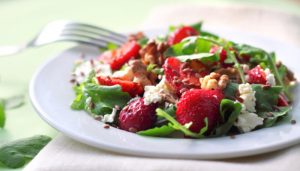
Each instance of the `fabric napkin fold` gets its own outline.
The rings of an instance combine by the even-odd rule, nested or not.
[[[295,146],[288,149],[257,156],[236,159],[222,160],[189,160],[171,159],[149,158],[143,157],[122,155],[101,150],[77,142],[63,135],[59,135],[44,148],[32,162],[26,167],[24,171],[58,171],[62,170],[67,171],[141,171],[197,171],[201,170],[208,171],[241,171],[239,170],[248,171],[266,171],[270,170],[275,171],[281,171],[285,170],[294,171],[299,171],[300,167],[300,163],[298,162],[300,159],[300,145]]]
[[[200,171],[198,170],[213,171],[219,170],[226,171],[254,171],[268,171],[266,170],[279,171],[285,170],[294,171],[300,171],[300,145],[279,151],[256,156],[235,159],[219,160],[193,160],[165,159],[130,156],[103,151],[80,143],[68,138],[63,135],[59,135],[42,150],[26,167],[24,171],[56,171],[60,170],[71,171],[89,170],[114,171],[163,171],[167,170],[172,171]],[[230,27],[259,34],[283,41],[291,43],[300,47],[300,17],[293,15],[275,11],[245,6],[234,6],[218,7],[176,4],[171,6],[164,6],[154,9],[142,27],[149,28],[172,24],[185,23],[192,23],[200,20],[204,20],[206,25],[213,26]]]

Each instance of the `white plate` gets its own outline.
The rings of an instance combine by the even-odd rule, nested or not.
[[[30,87],[30,97],[33,105],[41,117],[52,126],[66,135],[78,141],[98,148],[120,153],[143,156],[155,157],[201,159],[216,159],[246,156],[268,152],[284,148],[300,142],[300,124],[291,125],[288,121],[274,127],[259,130],[241,135],[237,135],[235,139],[227,137],[213,138],[197,140],[195,139],[177,139],[165,138],[145,137],[114,128],[104,129],[103,124],[95,120],[83,111],[74,111],[70,109],[70,104],[75,97],[69,80],[74,60],[78,58],[83,51],[88,57],[94,57],[98,55],[98,50],[94,48],[82,46],[77,46],[58,55],[48,61],[38,69],[31,82]],[[300,67],[297,67],[300,54],[300,50],[294,47],[251,34],[221,29],[216,30],[212,29],[216,33],[234,41],[246,43],[265,48],[267,50],[274,50],[280,59],[292,69],[295,73],[300,73]],[[297,99],[294,105],[293,114],[293,118],[300,122],[300,112]],[[163,32],[158,30],[146,31],[150,35],[156,35]],[[299,96],[299,88],[294,93]]]

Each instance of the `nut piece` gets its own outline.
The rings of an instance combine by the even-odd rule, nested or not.
[[[165,42],[160,42],[158,43],[153,40],[150,40],[144,48],[140,50],[140,53],[142,60],[146,65],[151,64],[155,64],[159,66],[162,66],[164,62],[164,59],[163,54],[165,50],[169,47],[167,43]]]
[[[148,73],[146,67],[146,65],[140,60],[131,60],[129,63],[129,67],[130,67],[133,73],[134,79],[133,77],[133,82],[136,82],[144,86],[149,85],[151,85],[152,84],[148,77]]]
[[[205,78],[200,78],[201,88],[204,89],[222,89],[226,88],[227,85],[229,81],[229,77],[226,75],[221,75],[220,77],[220,74],[213,72],[211,73],[209,73],[211,74],[204,77]]]

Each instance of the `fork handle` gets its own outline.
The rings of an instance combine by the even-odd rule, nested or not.
[[[24,50],[27,46],[23,45],[24,46],[0,46],[0,57],[2,57],[16,54]]]

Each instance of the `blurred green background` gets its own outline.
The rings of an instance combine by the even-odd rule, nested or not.
[[[14,44],[18,44],[30,39],[46,24],[51,21],[61,19],[67,19],[81,21],[106,27],[118,31],[133,29],[139,27],[152,9],[158,6],[163,5],[180,3],[203,4],[210,4],[219,6],[231,4],[237,4],[254,5],[300,15],[300,0],[206,0],[130,0],[89,0],[85,1],[63,0],[0,0],[0,45]],[[0,58],[0,98],[8,97],[20,94],[26,94],[26,98],[25,105],[17,109],[7,110],[7,120],[5,129],[0,129],[0,144],[16,139],[30,136],[38,134],[44,134],[54,136],[57,132],[40,119],[29,102],[28,93],[28,86],[31,76],[39,65],[46,59],[60,52],[65,49],[74,45],[73,43],[57,43],[42,47],[31,49],[19,54],[12,56]],[[0,170],[7,170],[2,166],[0,166]]]

